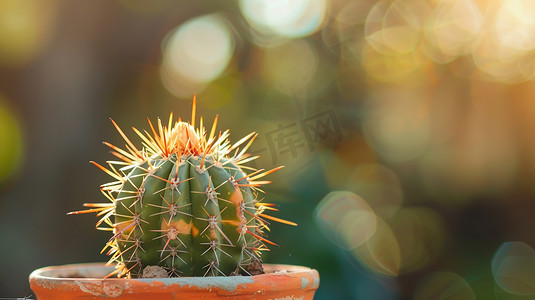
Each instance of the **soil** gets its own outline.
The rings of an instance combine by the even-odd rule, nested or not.
[[[142,278],[166,278],[169,276],[168,275],[167,271],[163,268],[159,266],[152,266],[148,265],[150,266],[145,267],[143,271]]]
[[[250,275],[254,276],[255,275],[265,274],[262,264],[260,261],[252,261],[247,267],[247,271]]]

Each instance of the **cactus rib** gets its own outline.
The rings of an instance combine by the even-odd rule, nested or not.
[[[265,232],[269,225],[268,220],[294,225],[295,223],[268,215],[265,211],[277,211],[273,204],[265,203],[257,198],[261,186],[271,182],[258,180],[282,167],[267,171],[254,169],[243,164],[257,158],[246,153],[258,134],[251,133],[232,145],[229,141],[229,130],[216,135],[217,116],[208,135],[201,116],[199,128],[194,128],[196,109],[194,96],[191,124],[180,121],[173,122],[173,113],[170,114],[168,125],[164,125],[159,118],[155,124],[148,120],[150,132],[132,129],[141,138],[143,147],[139,149],[112,119],[112,123],[126,143],[125,150],[105,142],[119,160],[107,162],[107,166],[91,162],[116,180],[102,185],[101,190],[110,203],[84,203],[88,209],[69,214],[96,213],[100,218],[96,225],[97,229],[111,231],[113,235],[103,249],[110,257],[108,264],[116,264],[116,270],[110,276],[134,278],[142,277],[144,269],[149,266],[158,266],[164,269],[170,277],[185,276],[225,276],[243,274],[247,276],[249,267],[261,262],[261,252],[267,249],[266,244],[277,245],[266,238]],[[244,168],[252,171],[248,176]]]

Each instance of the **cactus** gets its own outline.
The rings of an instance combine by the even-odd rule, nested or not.
[[[243,164],[257,158],[246,152],[256,137],[257,133],[251,133],[234,144],[229,144],[229,130],[216,135],[217,115],[209,134],[205,130],[201,116],[199,128],[195,128],[195,100],[194,96],[191,124],[179,120],[173,123],[172,112],[166,127],[159,118],[155,128],[149,118],[151,134],[132,128],[143,142],[143,147],[139,150],[112,119],[113,124],[126,142],[125,150],[108,143],[113,155],[121,160],[107,162],[108,167],[92,162],[96,166],[113,177],[115,181],[101,185],[101,190],[110,203],[84,203],[88,209],[69,214],[94,213],[101,217],[96,226],[100,230],[112,231],[113,235],[103,249],[110,257],[108,264],[115,264],[115,270],[110,276],[137,278],[156,266],[169,277],[190,276],[220,276],[256,274],[261,264],[261,251],[268,250],[266,244],[276,245],[265,237],[270,220],[292,225],[297,224],[265,214],[266,210],[276,211],[272,204],[264,203],[258,196],[262,185],[270,182],[258,180],[282,167],[267,171],[254,169]]]

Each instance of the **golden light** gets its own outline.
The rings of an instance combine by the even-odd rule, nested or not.
[[[371,10],[367,16],[365,28],[365,37],[369,44],[377,51],[386,55],[393,55],[406,54],[414,51],[418,46],[422,37],[422,17],[428,9],[424,1],[395,1],[393,2],[384,0],[378,2]]]
[[[162,45],[163,51],[163,59],[160,71],[161,77],[164,84],[169,91],[178,96],[187,96],[200,91],[211,81],[218,77],[227,67],[233,54],[234,48],[234,39],[224,18],[215,14],[195,18],[188,21],[169,33],[167,38]]]
[[[501,7],[497,9],[497,14],[494,27],[496,31],[496,35],[502,45],[514,51],[519,51],[523,52],[531,50],[535,48],[535,41],[533,38],[535,34],[535,2],[528,0],[507,0],[502,3]]]
[[[300,37],[312,34],[322,26],[328,11],[328,4],[327,0],[294,0],[290,1],[284,0],[240,0],[239,5],[242,13],[249,24],[261,33],[289,37]]]
[[[453,0],[421,1],[415,0],[384,0],[376,2],[366,15],[364,35],[368,46],[357,48],[362,54],[362,63],[365,67],[368,75],[372,80],[392,82],[404,79],[404,75],[410,75],[419,70],[425,60],[418,58],[422,55],[437,64],[445,64],[453,62],[459,58],[472,56],[474,64],[480,71],[475,73],[477,78],[508,83],[515,83],[531,80],[535,75],[535,67],[533,51],[535,47],[535,3],[529,0],[493,1]],[[357,27],[357,23],[352,24],[346,20],[337,18],[337,24],[343,32],[353,32],[347,27]],[[365,10],[368,3],[359,2]],[[350,50],[353,45],[345,45]],[[470,77],[470,73],[463,76]]]
[[[532,79],[535,73],[535,70],[532,56],[522,52],[519,52],[501,44],[499,40],[494,36],[490,34],[485,34],[483,38],[475,45],[472,54],[474,63],[480,70],[479,78],[491,81],[496,81],[513,84]]]
[[[535,65],[533,61],[533,56],[531,52],[535,47],[535,43],[532,38],[535,34],[535,24],[533,11],[528,8],[534,4],[530,1],[512,0],[514,1],[505,1],[494,6],[494,22],[474,45],[473,54],[473,58],[474,62],[482,72],[481,77],[489,80],[506,82],[507,83],[517,83],[532,79],[535,75]]]
[[[438,63],[446,63],[451,61],[461,55],[470,54],[472,43],[479,35],[483,27],[484,19],[477,5],[472,0],[443,0],[437,2],[432,12],[429,17],[429,23],[425,28],[425,37],[427,41],[426,54],[433,60]]]

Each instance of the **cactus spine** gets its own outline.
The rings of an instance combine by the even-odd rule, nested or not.
[[[228,140],[229,130],[216,136],[216,117],[209,136],[203,126],[201,116],[199,128],[195,129],[195,97],[194,99],[191,124],[179,121],[173,123],[172,113],[166,127],[159,119],[156,127],[148,120],[153,135],[133,129],[143,141],[143,148],[139,151],[116,123],[112,122],[126,142],[126,151],[106,142],[119,161],[107,161],[108,167],[92,162],[96,166],[113,177],[115,181],[101,186],[102,193],[109,199],[111,203],[86,203],[87,210],[79,211],[71,214],[96,212],[101,217],[97,224],[97,229],[112,231],[113,235],[103,250],[111,257],[108,263],[116,265],[116,271],[110,275],[139,278],[147,266],[158,266],[164,269],[168,276],[224,276],[250,273],[250,267],[259,265],[261,252],[267,249],[266,244],[275,244],[265,238],[265,230],[269,228],[267,219],[292,225],[297,224],[264,214],[265,210],[276,210],[273,205],[256,199],[261,186],[270,182],[257,180],[279,169],[275,168],[269,171],[256,170],[243,164],[256,158],[245,153],[257,135],[253,132],[231,146]],[[251,171],[248,176],[243,169]]]

